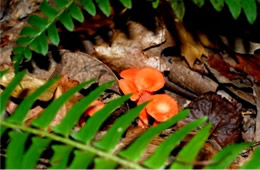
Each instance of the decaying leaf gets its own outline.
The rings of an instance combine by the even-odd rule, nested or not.
[[[237,61],[238,59],[239,64],[235,65],[234,68],[238,69],[244,72],[253,77],[255,82],[259,84],[260,84],[260,55],[255,54],[254,56],[249,56],[236,55]]]
[[[12,94],[13,97],[19,98],[23,98],[31,94],[37,89],[41,86],[46,83],[46,81],[32,77],[28,75],[25,75],[25,76],[20,83],[20,85],[16,87]],[[57,86],[57,83],[56,83],[53,85],[38,98],[39,100],[44,101],[49,101],[53,96],[53,94]],[[14,78],[15,74],[13,69],[10,70],[10,71],[3,76],[0,80],[0,84],[5,87],[9,84],[12,79]]]
[[[44,109],[40,106],[35,106],[37,107],[32,108],[27,115],[25,121],[27,125],[30,124],[31,121],[35,119],[41,114]],[[7,106],[6,105],[6,110],[9,114],[13,114],[13,112],[14,112],[18,105],[10,100],[9,99]]]
[[[194,61],[195,63],[196,59],[201,60],[202,55],[203,55],[207,56],[208,54],[207,50],[204,48],[200,42],[195,40],[190,32],[187,31],[182,22],[176,22],[176,26],[178,33],[178,37],[181,42],[181,54],[184,56],[190,67],[193,67]],[[201,40],[207,45],[211,44],[210,43],[206,38],[205,36],[201,36]]]
[[[236,142],[240,138],[242,118],[240,112],[241,108],[241,104],[235,104],[231,103],[227,100],[219,95],[211,93],[206,93],[195,100],[187,107],[191,109],[189,116],[186,119],[187,122],[190,122],[194,120],[204,116],[208,116],[208,120],[213,126],[211,133],[211,140],[215,141],[219,146],[223,147]]]
[[[167,65],[160,58],[161,50],[167,47],[174,45],[174,42],[170,39],[167,31],[164,26],[160,27],[154,32],[148,29],[142,25],[136,22],[132,21],[128,21],[127,25],[128,27],[129,37],[123,32],[119,30],[115,31],[112,38],[113,39],[112,44],[105,43],[98,45],[94,47],[95,51],[97,57],[106,64],[113,70],[119,73],[123,70],[130,68],[138,68],[150,66],[156,68],[160,70],[167,70]],[[168,35],[168,39],[166,38]]]
[[[234,94],[245,101],[246,101],[254,105],[255,105],[256,101],[256,100],[252,93],[248,93],[253,90],[252,89],[252,80],[248,79],[248,75],[247,77],[246,74],[235,69],[234,67],[236,63],[228,54],[224,60],[224,56],[223,56],[219,54],[213,54],[209,57],[208,61],[205,64],[208,69],[218,81],[218,82],[226,85],[224,86]],[[229,64],[227,61],[225,60],[229,60]]]

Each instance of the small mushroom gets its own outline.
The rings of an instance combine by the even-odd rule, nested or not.
[[[85,110],[85,115],[92,116],[98,111],[102,109],[105,105],[102,101],[96,100],[87,108],[86,112]]]

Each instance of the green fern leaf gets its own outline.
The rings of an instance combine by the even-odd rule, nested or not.
[[[26,153],[24,154],[22,164],[22,168],[25,169],[31,169],[35,168],[36,165],[42,153],[46,148],[49,144],[51,140],[47,139],[37,138],[39,137],[34,137],[32,140],[32,144]]]
[[[193,0],[193,1],[197,6],[201,8],[204,4],[204,0]]]
[[[185,6],[183,0],[171,0],[173,1],[169,1],[171,2],[171,6],[176,16],[179,20],[182,20],[184,16],[185,12]]]
[[[74,3],[70,6],[69,11],[70,15],[75,19],[80,22],[82,23],[84,20],[84,18],[83,13],[82,13],[80,8]]]
[[[96,2],[102,12],[108,17],[111,13],[111,9],[109,0],[96,0]]]
[[[62,8],[66,6],[69,2],[68,0],[55,0],[56,5],[57,3],[58,8]]]
[[[65,93],[60,97],[51,103],[44,111],[39,118],[38,118],[32,122],[32,126],[33,125],[40,128],[44,128],[44,129],[48,127],[48,126],[54,118],[58,111],[62,106],[65,103],[71,98],[74,94],[75,93],[84,87],[90,84],[95,81],[94,79],[86,82],[82,83],[71,89]]]
[[[85,143],[89,143],[95,136],[95,135],[106,119],[110,116],[113,111],[121,105],[127,100],[128,100],[130,96],[128,94],[127,96],[123,96],[114,100],[107,104],[106,105],[105,107],[93,115],[92,117],[88,119],[85,125],[79,132],[72,134],[72,137],[75,139]]]
[[[12,169],[21,168],[22,166],[22,161],[25,145],[27,139],[29,135],[30,134],[24,133],[23,133],[11,131],[10,133],[9,131],[9,136],[11,137],[11,141],[9,145],[8,146],[7,151],[6,164],[6,168],[8,169]]]
[[[65,169],[67,164],[68,163],[70,154],[73,148],[71,146],[61,145],[53,145],[52,148],[54,152],[54,154],[51,159],[50,161],[52,166],[51,165],[51,169]]]
[[[18,46],[13,49],[13,53],[20,54],[18,53],[23,53],[25,51],[25,47],[19,46]]]
[[[39,31],[31,27],[24,27],[21,32],[20,34],[23,35],[30,37],[35,37],[39,32]]]
[[[25,45],[25,46],[29,44],[30,42],[31,44],[31,39],[27,37],[22,37],[18,38],[18,40],[16,42],[17,45]]]
[[[132,1],[130,0],[120,0],[120,1],[123,5],[124,7],[128,8],[132,8]]]
[[[26,72],[24,71],[20,71],[22,72],[17,73],[13,80],[11,81],[5,89],[0,95],[0,114],[1,116],[4,112],[6,105],[7,104],[10,97],[12,93],[15,89],[15,88],[20,82],[25,75]],[[3,71],[2,74],[6,73],[6,71]]]
[[[41,52],[39,52],[43,55],[46,55],[48,52],[48,41],[46,36],[45,33],[43,33],[36,39],[35,40],[39,43],[41,48]]]
[[[215,164],[212,164],[205,167],[205,169],[226,169],[238,155],[241,151],[252,145],[251,143],[242,143],[238,144],[232,144],[226,147],[215,155],[212,159],[213,162],[215,162]]]
[[[32,56],[32,52],[29,47],[27,47],[24,52],[24,55],[27,60],[31,60]]]
[[[47,82],[42,86],[36,90],[30,95],[27,97],[20,103],[15,111],[12,116],[7,119],[9,121],[18,123],[22,123],[24,121],[27,114],[31,108],[34,102],[39,96],[56,82],[59,78],[59,77],[56,78],[51,80]]]
[[[110,160],[106,160],[101,158],[95,158],[94,162],[95,166],[95,169],[115,169],[115,168],[117,165],[118,164]]]
[[[94,154],[92,153],[85,152],[77,150],[73,152],[75,156],[69,168],[70,169],[86,169],[91,163],[94,158]]]
[[[73,108],[69,110],[69,111],[65,117],[59,125],[54,127],[53,130],[54,131],[65,136],[68,136],[73,128],[76,124],[82,114],[93,101],[97,99],[99,95],[100,95],[108,88],[113,84],[113,81],[111,81],[100,86],[90,93],[88,96],[77,103],[75,104]]]
[[[94,145],[98,147],[107,151],[111,152],[118,143],[120,140],[123,134],[129,126],[133,121],[139,114],[143,109],[147,103],[147,102],[144,103],[132,109],[119,118],[108,131],[104,137],[99,141],[94,143]]]
[[[210,0],[210,1],[212,5],[215,9],[215,10],[219,12],[223,9],[224,5],[224,0]]]
[[[53,44],[57,46],[59,44],[60,40],[57,28],[56,27],[55,23],[53,23],[48,29],[48,35],[49,39]]]
[[[226,3],[229,8],[230,11],[234,19],[237,19],[239,16],[241,12],[241,5],[239,0],[225,0]]]
[[[92,0],[81,0],[81,3],[83,7],[90,15],[95,16],[96,14],[96,9],[95,5]]]
[[[34,40],[31,44],[31,46],[34,51],[43,55],[46,55],[48,52],[48,43],[47,38],[45,34],[46,33],[42,33],[39,37],[35,38]]]
[[[0,137],[2,137],[2,135],[6,132],[7,128],[2,126],[0,126]]]
[[[156,0],[153,2],[152,3],[153,8],[157,8],[159,5],[160,0]]]
[[[67,30],[72,31],[74,30],[74,24],[72,19],[69,13],[65,12],[59,17],[59,18],[61,22],[65,27]]]
[[[209,124],[208,124],[197,133],[195,137],[193,137],[191,141],[179,152],[176,158],[176,161],[174,161],[170,168],[173,169],[192,169],[193,165],[194,160],[195,162],[196,157],[203,146],[208,138],[209,134],[210,134],[210,130],[212,126]],[[187,162],[186,164],[182,162]],[[188,164],[189,163],[191,164]]]
[[[255,21],[257,17],[257,8],[255,0],[246,0],[248,1],[242,0],[241,3],[241,5],[243,9],[248,21],[249,21],[250,24],[253,24]]]
[[[253,154],[251,159],[246,163],[245,164],[241,169],[260,169],[259,156],[260,158],[260,148],[256,148]]]
[[[141,137],[140,137],[132,144],[125,150],[120,152],[119,155],[132,161],[137,162],[147,146],[152,140],[155,136],[159,135],[162,131],[172,126],[179,121],[183,119],[189,114],[189,110],[186,110],[182,111],[175,116],[168,120],[168,121],[160,123],[160,124],[147,130],[147,131],[143,133]]]
[[[207,117],[203,117],[205,118],[202,118],[190,123],[179,130],[175,133],[170,136],[162,143],[159,146],[156,150],[155,153],[153,153],[151,157],[146,160],[143,164],[150,168],[157,168],[155,169],[163,168],[165,163],[169,157],[169,156],[174,148],[175,148],[188,133],[197,128],[204,123],[207,119]]]
[[[43,0],[42,5],[41,3],[40,9],[48,18],[50,20],[54,19],[58,13],[55,9],[50,6],[46,0]]]
[[[48,22],[44,19],[41,17],[37,15],[33,15],[29,17],[28,22],[30,24],[36,27],[37,28],[41,29],[39,30],[44,30],[48,24]]]

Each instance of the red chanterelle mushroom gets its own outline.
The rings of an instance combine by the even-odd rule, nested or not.
[[[144,127],[148,125],[148,114],[156,120],[155,125],[159,122],[165,121],[173,116],[178,113],[178,106],[176,101],[171,97],[165,94],[159,94],[153,95],[153,92],[155,92],[163,87],[165,83],[165,80],[163,74],[155,68],[146,67],[141,69],[135,68],[128,69],[121,72],[120,75],[123,79],[119,80],[119,86],[123,93],[126,94],[133,93],[130,99],[138,104],[140,104],[146,101],[151,100],[151,101],[146,107],[140,114],[139,117],[140,119],[138,123],[140,126]]]

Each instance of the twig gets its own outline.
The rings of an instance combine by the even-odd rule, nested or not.
[[[260,140],[260,86],[259,86],[255,84],[253,87],[256,97],[256,105],[257,109],[256,124],[255,137],[255,141],[259,142]]]

